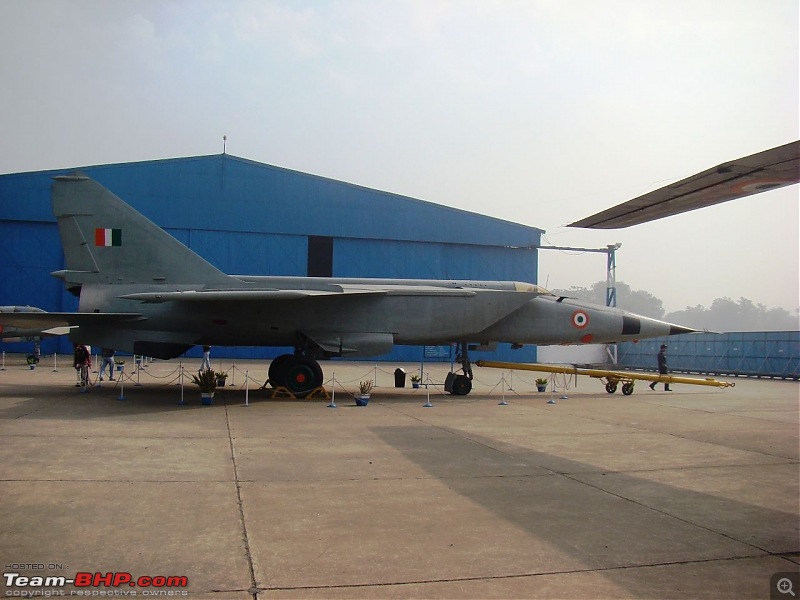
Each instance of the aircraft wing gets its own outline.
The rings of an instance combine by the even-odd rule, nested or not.
[[[800,179],[800,140],[788,144],[725,163],[575,222],[568,226],[599,229],[616,229],[644,223],[681,213],[797,183]]]
[[[0,326],[8,326],[45,331],[53,328],[111,324],[127,321],[136,321],[144,318],[138,313],[92,313],[44,312],[6,313],[0,312]]]
[[[330,295],[332,292],[312,290],[279,290],[194,290],[163,292],[144,292],[121,295],[120,299],[136,300],[148,303],[181,302],[220,302],[243,301],[269,301],[298,299],[321,295]]]
[[[179,302],[243,302],[254,301],[263,302],[283,300],[293,300],[314,297],[356,295],[384,296],[388,295],[447,296],[474,296],[476,291],[458,288],[453,289],[433,286],[408,286],[336,285],[334,290],[294,289],[256,289],[252,290],[232,289],[228,290],[220,289],[194,290],[163,292],[145,292],[120,295],[120,299],[136,300],[148,303]]]
[[[6,342],[23,341],[28,341],[32,338],[41,338],[61,336],[69,333],[72,327],[68,326],[60,327],[55,327],[42,330],[36,328],[32,329],[14,327],[6,328],[0,324],[0,339]]]

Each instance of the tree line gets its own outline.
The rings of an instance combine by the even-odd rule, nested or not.
[[[771,308],[743,297],[736,301],[726,297],[715,299],[709,307],[698,305],[667,313],[664,309],[662,300],[643,290],[634,290],[624,282],[616,281],[617,307],[645,316],[670,322],[697,329],[720,332],[733,331],[800,331],[800,315],[797,310],[794,315],[784,308],[776,307]],[[587,288],[576,286],[566,289],[550,290],[556,295],[570,297],[597,304],[606,305],[606,281],[600,281]]]

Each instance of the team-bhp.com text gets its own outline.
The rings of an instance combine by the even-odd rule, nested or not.
[[[79,571],[72,579],[62,576],[28,576],[13,572],[4,572],[3,576],[6,589],[5,596],[20,597],[75,595],[88,596],[135,596],[138,592],[128,589],[118,589],[124,586],[128,588],[144,588],[140,594],[144,596],[169,596],[186,595],[185,591],[177,588],[187,588],[189,579],[185,576],[142,576],[134,578],[131,573],[125,572],[92,573]],[[68,593],[62,590],[52,588],[62,588],[68,585],[72,585],[77,588],[91,588],[72,590]],[[20,588],[13,590],[7,588]],[[30,588],[40,588],[35,590]]]

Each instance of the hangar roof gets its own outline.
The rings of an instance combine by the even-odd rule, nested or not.
[[[428,241],[497,246],[537,247],[543,230],[433,203],[224,154],[82,167],[27,173],[0,175],[0,220],[54,221],[50,205],[50,180],[53,176],[80,170],[95,179],[164,228],[208,229],[341,237]]]

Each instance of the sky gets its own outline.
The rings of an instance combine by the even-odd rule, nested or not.
[[[799,139],[799,7],[797,0],[523,0],[270,1],[266,0],[3,0],[0,4],[0,174],[218,153],[224,148],[232,155],[484,214],[546,230],[543,244],[597,249],[618,242],[616,279],[661,298],[667,312],[729,296],[794,311],[800,306],[799,186],[792,186],[626,229],[598,231],[568,228],[566,224],[721,163]],[[538,282],[551,288],[589,285],[606,278],[604,254],[541,250]]]

